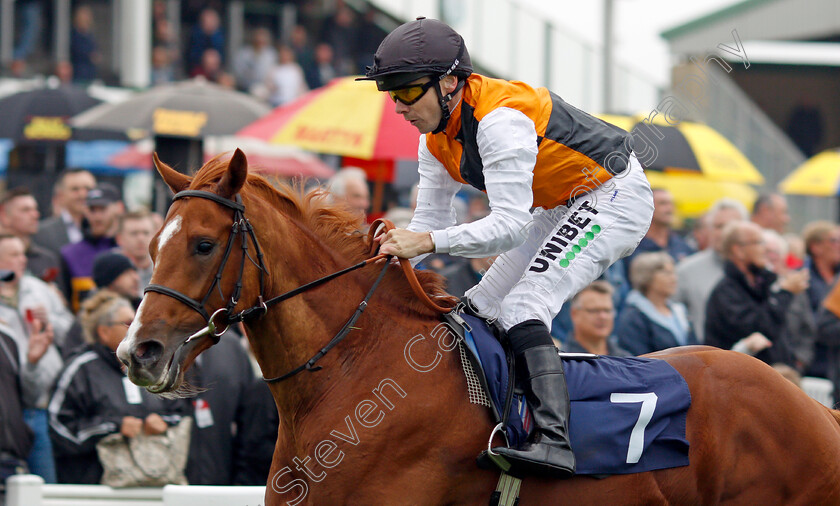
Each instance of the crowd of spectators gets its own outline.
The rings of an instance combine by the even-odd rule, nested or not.
[[[249,93],[273,106],[278,106],[293,100],[309,90],[323,86],[336,77],[363,73],[386,32],[374,22],[377,12],[372,6],[362,13],[356,12],[339,0],[333,8],[322,11],[306,6],[297,9],[296,24],[286,31],[279,31],[276,17],[265,13],[245,16],[244,40],[228,54],[230,40],[224,17],[225,5],[219,1],[181,2],[180,26],[173,27],[166,0],[155,0],[152,4],[151,21],[150,86],[156,86],[198,76],[223,86]],[[106,9],[83,3],[75,5],[71,18],[68,60],[54,62],[48,70],[31,68],[42,65],[37,51],[44,32],[40,21],[45,9],[45,0],[28,0],[18,3],[19,23],[15,39],[14,59],[8,71],[12,77],[27,77],[31,74],[49,72],[65,83],[85,85],[95,81],[115,82],[104,56],[115,57],[102,50],[108,31],[96,28],[107,26],[112,16]]]
[[[103,474],[95,445],[108,434],[120,433],[129,438],[141,433],[158,435],[187,415],[193,418],[189,453],[185,473],[190,484],[216,485],[265,484],[279,424],[272,396],[253,364],[241,329],[231,330],[220,343],[197,358],[186,379],[201,392],[194,398],[165,401],[130,383],[114,352],[132,320],[153,269],[148,247],[164,218],[142,210],[126,211],[119,189],[80,169],[68,169],[59,175],[53,189],[52,216],[41,219],[36,201],[25,188],[9,189],[0,199],[0,383],[0,484],[10,474],[29,472],[40,475],[49,483],[99,483]]]

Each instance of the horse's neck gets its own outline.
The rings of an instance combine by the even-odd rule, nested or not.
[[[451,341],[436,321],[413,314],[405,314],[392,307],[384,308],[374,300],[368,310],[345,339],[318,362],[322,369],[314,372],[304,371],[285,381],[272,386],[284,430],[285,443],[297,453],[305,452],[308,447],[321,441],[333,429],[352,438],[352,433],[385,418],[404,418],[411,412],[411,423],[416,423],[423,417],[433,418],[443,411],[470,410],[468,406],[452,404],[467,404],[467,395],[454,395],[452,390],[463,390],[463,375],[455,368],[457,351],[446,351]],[[285,308],[277,318],[275,330],[270,330],[268,325],[253,329],[252,338],[260,348],[256,352],[266,375],[282,374],[304,363],[336,334],[364,295],[358,290],[328,290],[328,299],[335,301],[335,293],[356,293],[357,301],[350,295],[344,296],[348,303],[336,309],[317,295],[301,300],[298,307]],[[293,358],[278,360],[283,351],[270,351],[263,341],[287,341],[295,336],[312,344]],[[414,406],[418,401],[426,407],[418,412]],[[276,332],[282,334],[283,339],[275,339]],[[434,408],[437,402],[443,403],[439,410]]]

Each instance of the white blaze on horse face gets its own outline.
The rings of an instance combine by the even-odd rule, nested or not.
[[[129,357],[129,350],[133,349],[134,342],[141,325],[142,314],[146,300],[144,297],[136,311],[135,316],[127,331],[126,335],[119,345],[116,353],[119,358],[128,361]]]
[[[181,229],[182,216],[177,216],[166,225],[160,234],[158,241],[158,253],[159,255],[165,245],[172,237],[176,233]]]

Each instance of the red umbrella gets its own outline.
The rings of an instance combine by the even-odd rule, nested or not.
[[[395,106],[386,93],[379,92],[372,81],[355,81],[353,77],[336,78],[325,86],[310,92],[296,100],[275,110],[239,131],[237,135],[257,138],[276,144],[293,145],[310,151],[340,155],[365,160],[417,160],[419,132],[395,112]]]

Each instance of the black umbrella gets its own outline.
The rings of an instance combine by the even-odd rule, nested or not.
[[[121,131],[137,138],[153,135],[186,138],[201,138],[212,135],[231,135],[270,111],[268,106],[247,94],[229,90],[202,80],[193,80],[153,88],[119,104],[103,104],[75,117],[70,123],[76,128]]]
[[[55,88],[45,88],[16,93],[0,99],[0,109],[2,116],[0,123],[0,138],[10,138],[18,144],[37,142],[63,142],[70,139],[72,131],[67,122],[70,118],[100,103],[102,101],[89,95],[85,89],[69,86],[62,86]]]

